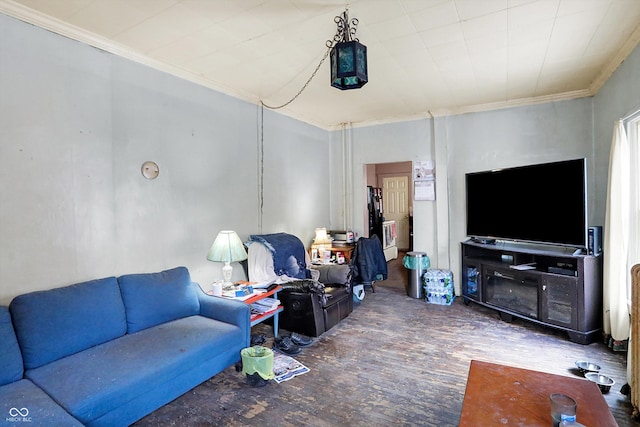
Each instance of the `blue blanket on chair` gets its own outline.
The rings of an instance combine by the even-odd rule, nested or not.
[[[274,264],[274,270],[277,276],[286,275],[293,278],[303,279],[307,278],[307,272],[305,258],[305,249],[300,239],[293,235],[285,233],[273,233],[275,234],[254,235],[250,235],[250,242],[258,242],[264,245],[272,253]]]

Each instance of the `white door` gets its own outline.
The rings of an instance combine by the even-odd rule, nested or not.
[[[383,177],[383,215],[386,220],[395,220],[397,233],[396,246],[400,249],[409,249],[409,185],[407,176],[399,176],[397,177]]]

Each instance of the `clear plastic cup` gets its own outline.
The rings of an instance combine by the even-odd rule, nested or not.
[[[559,393],[552,393],[550,397],[551,415],[554,427],[559,427],[561,422],[576,422],[577,404],[575,400],[569,396]]]

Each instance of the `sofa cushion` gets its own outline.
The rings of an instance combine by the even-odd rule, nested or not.
[[[73,415],[85,424],[97,424],[96,420],[107,417],[110,412],[122,412],[121,407],[139,398],[152,401],[183,376],[195,370],[205,373],[203,381],[221,371],[239,359],[240,351],[245,345],[245,338],[240,327],[198,315],[179,319],[134,333],[27,372],[26,376],[41,387]]]
[[[23,363],[22,358],[16,337],[8,308],[4,306],[0,306],[0,386],[20,380],[23,376]]]
[[[18,296],[10,303],[10,311],[26,369],[34,368],[121,336],[126,332],[126,321],[124,307],[116,278],[109,277],[48,290],[29,293]]]
[[[70,415],[42,390],[28,380],[24,379],[19,381],[0,387],[0,413],[7,425],[38,427],[82,427],[81,423]]]
[[[125,275],[118,278],[126,311],[128,333],[132,333],[166,322],[185,317],[199,314],[200,307],[198,298],[193,290],[189,273],[186,267],[176,267],[176,268],[155,273]]]
[[[340,284],[344,285],[349,283],[351,269],[348,264],[330,264],[326,265],[316,265],[312,267],[315,270],[319,271],[318,281],[325,284]]]

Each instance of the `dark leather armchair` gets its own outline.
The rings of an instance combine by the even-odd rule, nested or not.
[[[249,279],[256,282],[272,280],[284,288],[278,292],[278,298],[285,309],[279,316],[279,326],[291,332],[296,332],[309,336],[317,337],[334,326],[350,314],[353,309],[353,298],[351,282],[352,276],[352,266],[344,264],[310,265],[307,253],[301,241],[295,236],[285,233],[275,233],[262,235],[251,235],[246,266]]]
[[[283,290],[278,293],[278,298],[284,307],[284,311],[280,315],[280,327],[291,332],[296,332],[309,336],[316,337],[330,329],[351,313],[353,309],[353,299],[351,281],[351,269],[349,265],[327,264],[329,265],[314,265],[310,267],[313,276],[317,275],[317,278],[291,282],[283,284]]]

